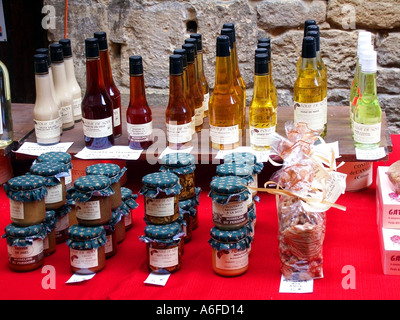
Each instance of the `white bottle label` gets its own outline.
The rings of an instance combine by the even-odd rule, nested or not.
[[[239,125],[232,126],[228,127],[217,127],[210,125],[210,137],[212,142],[216,144],[233,144],[239,142]]]
[[[243,268],[247,266],[249,261],[248,257],[248,253],[247,249],[245,250],[241,250],[231,249],[228,254],[224,252],[218,257],[216,257],[216,267],[220,269],[227,270],[235,270]]]
[[[117,108],[113,110],[114,126],[115,127],[119,126],[120,124],[121,126],[121,115],[120,108]]]
[[[379,143],[381,139],[381,123],[378,123],[373,125],[369,125],[361,124],[353,121],[354,139],[356,142],[361,143],[370,144]]]
[[[174,197],[169,197],[171,198],[158,199],[154,199],[146,198],[145,203],[146,216],[147,215],[157,217],[166,217],[173,216],[175,213],[175,201]]]
[[[309,128],[313,130],[323,130],[325,125],[327,122],[327,101],[325,98],[323,101],[314,103],[301,103],[295,101],[294,106],[294,124],[301,122],[307,123]]]
[[[70,263],[72,267],[83,269],[89,268],[93,268],[98,266],[98,249],[84,250],[78,250],[70,248]]]
[[[200,108],[196,108],[195,111],[195,126],[199,126],[203,124],[204,118],[204,106],[203,104]]]
[[[100,201],[89,201],[85,202],[76,202],[76,217],[83,220],[96,220],[101,218],[100,203]]]
[[[36,137],[38,140],[43,139],[52,139],[58,137],[60,134],[60,123],[61,118],[54,119],[56,120],[42,121],[34,120],[34,124]]]
[[[209,109],[209,103],[210,95],[211,94],[208,93],[204,94],[204,99],[203,103],[204,111],[208,111]]]
[[[20,220],[24,219],[24,209],[23,202],[15,201],[10,199],[10,215],[12,219],[20,219]]]
[[[133,124],[127,123],[127,130],[129,138],[129,141],[136,142],[142,142],[151,140],[152,138],[153,127],[152,122],[148,122],[150,123],[140,124]]]
[[[98,138],[107,137],[113,134],[113,121],[112,117],[107,117],[109,118],[92,120],[84,118],[83,119],[83,127],[84,135],[91,138]]]
[[[45,198],[45,203],[47,204],[51,204],[61,202],[63,199],[63,192],[62,185],[61,183],[59,184],[51,187],[47,187],[47,190],[48,192]]]
[[[73,100],[73,115],[76,116],[81,116],[81,108],[82,98],[78,98]]]
[[[168,249],[155,249],[150,247],[149,250],[149,264],[152,266],[159,268],[164,268],[173,267],[179,264],[179,246],[176,246],[176,247]]]
[[[67,123],[73,122],[74,121],[73,116],[73,107],[72,105],[68,105],[66,106],[62,106],[61,110],[62,112],[62,120],[64,124]]]
[[[270,146],[272,142],[272,135],[276,130],[276,126],[274,126],[267,128],[259,128],[252,126],[250,126],[250,143],[253,145],[262,147],[266,146]]]
[[[167,130],[167,138],[170,143],[185,143],[191,141],[193,132],[192,133],[191,123],[193,122],[181,125],[166,124]]]

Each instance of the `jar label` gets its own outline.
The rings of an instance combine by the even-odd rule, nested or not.
[[[35,134],[38,140],[39,139],[50,139],[59,137],[60,133],[60,123],[61,118],[54,119],[56,120],[42,121],[34,120]]]
[[[66,214],[66,215],[60,218],[57,218],[55,229],[56,233],[56,238],[62,238],[66,234],[68,233],[69,223],[69,214]]]
[[[174,246],[176,247],[165,249],[163,249],[149,248],[149,264],[154,267],[159,268],[167,268],[177,266],[179,263],[179,246]]]
[[[262,147],[269,146],[272,144],[272,135],[276,130],[276,126],[274,126],[267,128],[259,128],[252,126],[250,126],[250,143],[253,145]]]
[[[175,213],[175,197],[171,197],[167,198],[159,199],[154,199],[146,198],[145,201],[145,209],[146,215],[157,217],[166,217],[173,216]]]
[[[219,144],[233,144],[239,142],[239,125],[232,126],[226,127],[218,127],[210,125],[210,136],[212,143]]]
[[[248,201],[242,201],[240,202],[236,201],[232,201],[225,205],[220,204],[213,200],[213,219],[214,223],[228,226],[231,225],[240,224],[248,220]],[[249,197],[249,198],[251,202],[251,197]]]
[[[69,175],[65,177],[65,182],[66,186],[72,187],[72,169],[69,169]]]
[[[112,117],[107,117],[109,118],[92,120],[90,119],[82,118],[84,135],[91,138],[98,138],[107,137],[113,134],[113,121]]]
[[[116,127],[120,125],[121,125],[121,115],[120,108],[115,108],[117,109],[113,109],[113,113],[114,127]]]
[[[48,204],[52,204],[60,202],[63,200],[63,190],[61,182],[60,184],[51,187],[47,187],[47,190],[48,192],[45,198],[45,203]]]
[[[101,214],[100,201],[88,201],[86,202],[77,202],[76,205],[76,217],[83,220],[97,220],[101,218]]]
[[[74,121],[73,116],[73,108],[71,104],[70,105],[62,106],[61,109],[62,115],[62,119],[63,123],[69,123]]]
[[[380,122],[376,124],[372,125],[360,124],[355,121],[353,122],[354,138],[355,142],[369,144],[379,143],[381,139],[381,124]]]
[[[124,223],[125,227],[130,226],[132,223],[132,215],[131,211],[128,215],[124,216]]]
[[[42,239],[38,239],[33,241],[32,245],[24,247],[12,246],[8,246],[8,251],[9,263],[15,265],[28,265],[37,263],[44,258],[44,243]]]
[[[105,253],[107,254],[113,252],[113,233],[112,233],[108,235],[107,234],[106,239],[107,239],[105,245]]]
[[[153,127],[152,122],[148,122],[150,123],[140,124],[133,124],[127,123],[127,130],[129,138],[129,141],[134,142],[140,142],[151,141],[152,139]]]
[[[81,269],[92,268],[98,267],[98,251],[97,249],[85,250],[78,250],[70,248],[70,262],[71,266],[77,268]]]
[[[327,99],[321,100],[323,101],[312,103],[301,103],[295,101],[294,106],[294,124],[301,122],[307,123],[308,127],[313,130],[323,130],[324,126],[327,122]]]
[[[196,108],[195,111],[195,126],[199,126],[203,124],[204,118],[204,107],[203,104],[200,108]]]
[[[210,97],[209,93],[205,93],[207,94],[204,94],[204,99],[203,103],[204,111],[208,111],[209,109],[209,101]]]
[[[73,115],[76,116],[81,116],[81,111],[82,107],[81,109],[82,98],[78,98],[73,100]]]
[[[193,133],[192,129],[192,125],[193,121],[191,122],[186,124],[180,125],[175,125],[167,123],[166,125],[167,129],[167,138],[168,142],[173,143],[186,143],[190,141],[191,141]]]
[[[23,202],[15,201],[10,199],[10,215],[12,219],[20,219],[20,220],[24,219],[24,207]]]
[[[241,269],[247,266],[248,266],[248,253],[247,249],[245,250],[241,250],[233,249],[228,252],[224,250],[225,251],[217,251],[216,254],[217,254],[216,261],[216,266],[218,269],[229,270],[234,270]]]

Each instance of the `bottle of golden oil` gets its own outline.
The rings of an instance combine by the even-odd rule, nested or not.
[[[219,150],[229,150],[239,147],[239,138],[242,107],[241,101],[236,92],[233,82],[233,69],[231,64],[230,49],[230,40],[228,36],[224,35],[217,36],[216,53],[215,83],[213,92],[210,98],[209,107],[210,137],[212,148]]]
[[[310,129],[320,132],[321,137],[325,137],[327,130],[327,101],[325,98],[324,82],[317,66],[316,49],[316,42],[314,37],[307,36],[303,38],[302,53],[302,63],[294,87],[294,123],[296,124],[300,122],[306,123]]]
[[[271,134],[276,131],[277,117],[277,109],[273,104],[270,93],[270,79],[268,55],[266,54],[255,54],[255,69],[254,82],[253,97],[250,104],[249,111],[250,143],[252,149],[258,151],[264,151],[269,149],[271,144]]]
[[[317,25],[316,21],[311,19],[307,19],[304,24],[304,28],[303,33],[304,31],[304,37],[306,37],[308,31],[308,27],[312,25]],[[300,69],[302,57],[301,54],[297,62],[297,76],[298,74]]]
[[[273,80],[272,68],[271,55],[271,45],[269,39],[270,38],[262,38],[258,40],[258,43],[257,48],[259,49],[264,48],[267,50],[268,58],[269,69],[270,87],[269,85],[270,90],[270,94],[274,107],[276,108],[278,107],[277,96],[277,90]],[[267,39],[269,40],[264,40]]]

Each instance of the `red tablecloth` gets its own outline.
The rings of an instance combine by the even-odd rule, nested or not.
[[[211,213],[211,202],[206,189],[201,193],[199,211],[199,228],[194,231],[192,241],[185,246],[182,268],[178,273],[171,275],[165,287],[160,287],[143,284],[149,273],[146,266],[145,245],[138,240],[145,226],[143,219],[144,212],[143,199],[139,197],[140,206],[135,213],[135,226],[127,234],[126,240],[119,245],[117,254],[106,262],[106,268],[89,281],[77,284],[65,284],[71,276],[68,247],[64,244],[58,244],[56,253],[45,259],[45,265],[54,266],[56,273],[56,289],[44,289],[41,282],[46,280],[47,273],[42,273],[42,269],[27,273],[17,273],[10,271],[7,265],[6,240],[0,239],[0,299],[102,299],[173,300],[233,300],[322,299],[399,299],[400,277],[383,275],[381,264],[376,220],[375,183],[367,190],[355,193],[347,193],[339,198],[338,203],[347,207],[346,212],[335,209],[328,210],[327,219],[326,238],[324,244],[324,278],[314,281],[313,294],[287,294],[279,293],[280,278],[275,197],[268,194],[260,194],[261,201],[257,206],[257,225],[248,272],[236,278],[225,278],[217,275],[213,272],[211,264],[211,250],[208,244],[209,231],[212,226]],[[0,231],[10,222],[8,200],[1,187],[0,196]],[[354,266],[356,273],[356,289],[343,289],[342,280],[348,274],[341,271],[344,266]],[[400,149],[395,147],[400,140],[400,136],[392,136],[394,150],[387,163],[378,162],[374,164],[374,182],[377,165],[388,165],[400,158]],[[204,190],[209,182],[203,180]],[[137,175],[142,174],[139,170]]]

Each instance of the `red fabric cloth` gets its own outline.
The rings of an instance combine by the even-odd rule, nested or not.
[[[348,207],[346,212],[332,208],[327,214],[326,238],[324,244],[324,279],[314,280],[314,291],[310,294],[287,294],[279,293],[280,280],[276,206],[274,196],[267,194],[260,194],[261,201],[257,206],[257,226],[248,270],[244,275],[233,278],[227,278],[216,275],[212,270],[211,259],[211,250],[208,244],[209,231],[212,226],[211,202],[206,189],[209,181],[202,181],[204,188],[200,198],[199,215],[199,228],[194,231],[192,241],[186,245],[181,270],[170,277],[165,287],[159,287],[143,284],[149,273],[146,264],[145,245],[138,240],[145,226],[143,221],[144,209],[142,196],[138,200],[140,206],[135,212],[135,227],[128,231],[125,241],[119,245],[117,254],[106,262],[106,268],[89,281],[76,284],[64,284],[71,276],[68,247],[64,244],[58,244],[56,253],[45,259],[45,265],[53,266],[56,271],[56,289],[43,289],[42,280],[48,275],[40,269],[26,273],[17,273],[10,271],[7,265],[7,248],[5,238],[0,241],[0,299],[110,299],[165,300],[237,300],[322,299],[399,299],[400,277],[384,275],[382,271],[378,232],[376,221],[375,183],[376,169],[377,165],[389,165],[400,158],[400,148],[395,148],[400,142],[400,136],[392,136],[394,149],[387,163],[380,162],[374,163],[374,184],[364,191],[342,195],[337,203]],[[10,222],[8,198],[1,189],[0,194],[0,231]],[[342,287],[342,280],[348,273],[342,273],[342,268],[349,265],[354,267],[356,272],[356,288],[347,290]],[[138,191],[136,186],[134,192]]]

